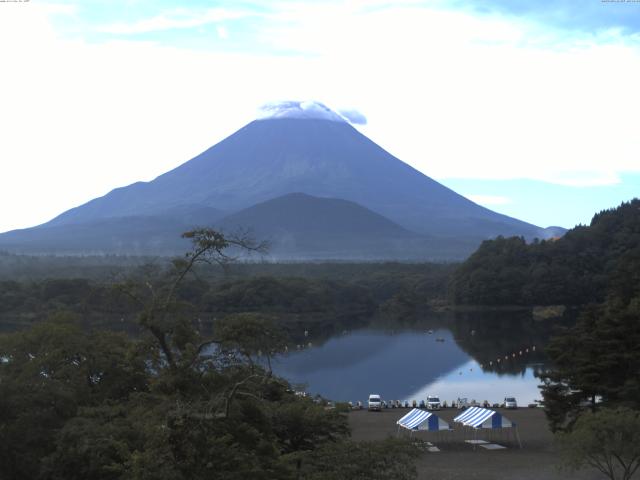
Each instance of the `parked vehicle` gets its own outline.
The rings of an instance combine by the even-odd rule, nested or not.
[[[371,411],[381,411],[382,405],[382,400],[379,394],[371,394],[369,395],[368,404],[368,410]]]
[[[439,410],[441,407],[441,403],[439,397],[435,396],[428,396],[427,399],[426,406],[427,404],[427,409],[432,410]]]
[[[505,397],[503,404],[503,407],[507,409],[518,409],[517,402],[515,398],[516,397]]]

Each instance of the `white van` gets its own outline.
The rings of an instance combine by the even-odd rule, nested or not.
[[[381,411],[382,405],[382,400],[379,394],[371,394],[369,395],[368,404],[368,410],[371,411]]]
[[[439,397],[435,396],[428,396],[427,399],[426,405],[427,409],[432,410],[440,410],[441,407],[441,403]]]

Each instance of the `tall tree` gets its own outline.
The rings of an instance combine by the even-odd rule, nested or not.
[[[564,463],[570,470],[577,470],[586,467],[591,467],[596,469],[611,480],[630,480],[640,466],[640,412],[624,408],[617,409],[603,409],[595,413],[590,412],[582,415],[576,422],[572,431],[559,435],[559,442]]]

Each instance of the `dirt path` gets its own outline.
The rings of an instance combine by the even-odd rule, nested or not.
[[[602,475],[595,471],[588,471],[577,473],[559,471],[557,467],[558,457],[553,444],[553,437],[547,426],[546,419],[541,409],[522,408],[517,410],[500,411],[508,418],[517,424],[523,448],[519,449],[512,432],[483,432],[476,437],[509,447],[504,450],[490,451],[467,444],[463,440],[474,438],[473,433],[460,431],[451,421],[460,411],[447,409],[436,412],[442,419],[450,423],[455,429],[453,433],[417,433],[416,437],[430,441],[442,450],[437,453],[424,452],[418,460],[418,479],[459,480],[467,479],[486,480],[592,480],[603,479]],[[358,441],[380,439],[396,435],[397,429],[396,420],[407,413],[409,409],[390,409],[380,412],[354,411],[348,415],[353,439]]]

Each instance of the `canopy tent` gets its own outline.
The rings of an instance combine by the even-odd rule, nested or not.
[[[397,421],[398,428],[402,427],[409,430],[416,431],[414,430],[423,431],[434,431],[451,430],[449,424],[431,412],[430,412],[415,408],[412,410]]]
[[[464,420],[469,417],[473,415],[473,414],[485,409],[481,407],[474,406],[466,409],[462,411],[462,413],[456,416],[453,420],[455,422],[460,423],[464,423]]]
[[[498,412],[488,409],[480,407],[470,407],[452,420],[455,422],[460,423],[464,426],[470,427],[476,430],[481,429],[492,429],[513,428],[517,440],[520,448],[522,448],[516,424],[511,421]]]

